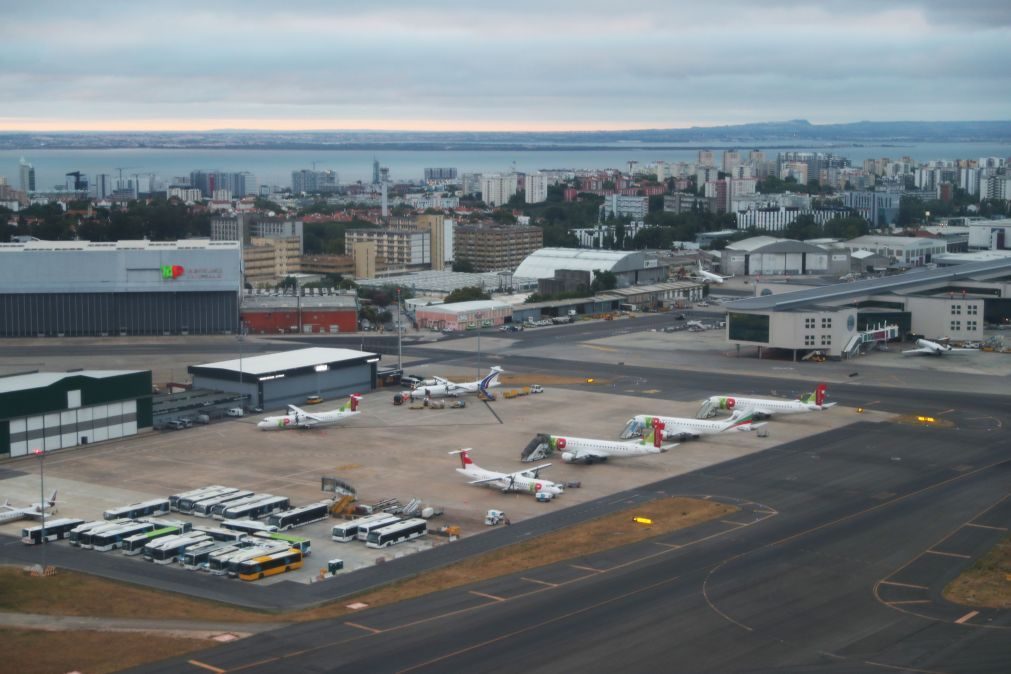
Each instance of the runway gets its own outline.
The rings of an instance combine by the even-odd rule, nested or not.
[[[936,592],[967,563],[965,556],[984,549],[1005,534],[1011,512],[1007,498],[1011,467],[1002,433],[883,424],[857,424],[847,432],[818,436],[654,485],[659,492],[736,499],[744,508],[732,518],[650,541],[388,607],[363,610],[345,618],[291,627],[193,656],[137,669],[142,672],[217,671],[271,672],[558,671],[689,672],[830,671],[1006,672],[1011,665],[1011,614],[994,611],[964,619],[971,611],[945,603]],[[913,599],[903,599],[889,589],[907,585],[923,587]],[[934,561],[914,570],[911,562],[926,555]]]

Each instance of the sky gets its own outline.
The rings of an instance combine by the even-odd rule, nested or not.
[[[710,2],[561,0],[487,3],[450,0],[359,2],[332,0],[149,3],[117,0],[5,0],[0,20],[0,131],[96,130],[345,129],[504,131],[673,128],[801,119],[817,122],[1011,119],[1011,74],[1006,57],[1011,38],[1011,0],[719,0]]]

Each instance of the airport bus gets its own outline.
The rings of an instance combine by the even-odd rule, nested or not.
[[[43,538],[43,528],[41,525],[24,528],[21,531],[21,539],[23,543],[29,545],[40,544],[43,540],[48,541],[62,540],[67,537],[70,531],[83,524],[86,521],[80,519],[66,518],[57,518],[46,522],[45,527],[45,537]]]
[[[175,525],[158,528],[147,532],[135,534],[124,539],[121,548],[123,554],[129,556],[138,555],[142,553],[144,547],[156,539],[186,533],[183,529]]]
[[[103,552],[123,547],[124,540],[131,536],[152,531],[157,528],[155,524],[148,522],[134,522],[111,530],[94,535],[92,539],[92,548],[96,551]]]
[[[273,495],[263,493],[261,494],[255,493],[248,496],[228,502],[228,501],[213,505],[211,508],[211,516],[216,519],[231,519],[222,515],[226,509],[240,506],[256,502],[273,497]]]
[[[349,542],[357,539],[358,530],[361,525],[376,521],[381,521],[385,524],[393,524],[401,519],[388,513],[378,513],[375,514],[341,523],[332,527],[332,539],[337,542]]]
[[[242,561],[290,549],[286,543],[280,542],[265,542],[262,544],[246,548],[218,560],[216,566],[212,560],[208,570],[213,574],[235,576],[237,573],[238,564]]]
[[[169,496],[170,506],[172,510],[177,510],[178,501],[185,498],[188,499],[195,499],[206,498],[203,494],[224,488],[219,485],[211,485],[206,487],[200,488]]]
[[[159,564],[169,564],[176,560],[187,548],[211,539],[206,535],[195,532],[191,533],[165,537],[156,540],[146,546],[143,550],[144,559]]]
[[[178,500],[176,508],[180,513],[189,514],[193,512],[196,504],[208,500],[235,493],[240,490],[232,487],[220,487],[216,489],[206,491],[196,496],[183,497]]]
[[[277,527],[280,532],[293,528],[302,526],[329,518],[330,508],[333,504],[331,500],[327,500],[273,514],[267,517],[267,523]]]
[[[180,558],[180,562],[183,567],[189,570],[207,570],[211,556],[216,555],[222,556],[239,551],[243,547],[237,544],[216,541],[213,545],[209,546],[200,545],[191,547],[184,552]]]
[[[93,528],[109,524],[103,520],[99,520],[97,521],[90,521],[80,524],[69,532],[66,537],[72,546],[80,546],[80,537],[86,532]]]
[[[357,540],[362,541],[367,541],[368,536],[371,531],[401,522],[402,518],[385,513],[390,518],[378,518],[374,521],[363,522],[359,522],[359,526],[356,535]]]
[[[226,508],[221,512],[224,519],[258,519],[279,511],[283,511],[288,509],[290,505],[290,501],[287,497],[277,496],[239,506],[234,506]]]
[[[250,534],[254,534],[260,532],[273,532],[278,529],[274,526],[257,521],[247,520],[225,520],[220,524],[225,529]]]
[[[254,581],[269,576],[301,568],[303,564],[303,554],[296,549],[289,549],[251,559],[244,560],[238,563],[237,576],[243,581]]]
[[[196,502],[193,507],[191,514],[202,517],[210,517],[212,513],[212,507],[219,504],[233,502],[253,495],[254,492],[247,490],[237,490],[231,493],[218,496]]]
[[[249,536],[247,532],[223,528],[213,528],[197,527],[196,531],[203,533],[207,535],[216,541],[221,542],[235,543],[246,539]]]
[[[128,505],[104,511],[103,518],[107,520],[113,520],[125,518],[134,519],[141,517],[165,514],[170,513],[170,503],[168,499],[155,499],[147,501]]]
[[[154,518],[144,521],[150,521],[155,524],[160,528],[173,526],[179,528],[181,533],[189,533],[193,528],[192,522],[175,519],[165,519],[158,517],[160,518]]]
[[[427,531],[427,521],[420,518],[412,518],[399,523],[372,530],[368,535],[367,546],[373,548],[383,548],[401,543],[425,535]]]
[[[126,519],[119,519],[121,520],[107,521],[100,525],[88,528],[78,534],[77,541],[78,546],[84,549],[90,549],[92,546],[92,542],[95,535],[101,534],[112,530],[132,522],[132,520]]]
[[[209,552],[207,563],[201,569],[209,572],[214,575],[222,575],[226,574],[228,565],[231,559],[251,549],[254,546],[235,546],[235,550],[225,549]]]
[[[297,549],[306,557],[311,554],[311,539],[296,536],[288,534],[267,532],[259,532],[254,534],[254,538],[277,541],[286,543],[291,548]]]

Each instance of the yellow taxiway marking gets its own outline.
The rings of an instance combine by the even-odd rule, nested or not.
[[[910,588],[917,589],[925,590],[929,590],[928,586],[904,583],[892,581],[882,580],[879,584],[891,585]]]
[[[558,587],[558,584],[531,578],[527,577],[521,577],[521,581],[522,580],[542,585],[549,587]]]
[[[574,568],[595,573],[601,573],[602,570],[586,566],[574,565],[569,565]]]
[[[613,348],[603,346],[587,344],[579,344],[583,348],[593,349],[608,352],[614,352],[618,350]]]
[[[473,595],[497,601],[505,601],[505,598],[477,591],[471,590],[468,592]]]
[[[931,554],[956,558],[965,559],[970,559],[972,556],[958,553],[947,552],[930,549],[926,550],[926,554]]]
[[[222,669],[196,660],[188,660],[188,664],[213,672],[216,674],[223,674],[228,670]]]
[[[352,622],[346,621],[344,623],[345,625],[360,629],[371,633],[376,634],[381,633],[383,630]]]
[[[969,522],[965,526],[1001,531],[1008,531],[1008,527],[1002,527],[980,524]]]
[[[962,624],[979,614],[979,611],[974,610],[964,615],[955,621],[956,624]]]

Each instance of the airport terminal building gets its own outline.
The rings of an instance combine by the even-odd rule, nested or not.
[[[100,242],[66,241],[33,241],[26,243],[0,244],[0,337],[208,334],[235,332],[238,324],[238,306],[241,283],[241,253],[238,242],[214,241],[199,239],[168,242],[138,241]]]

